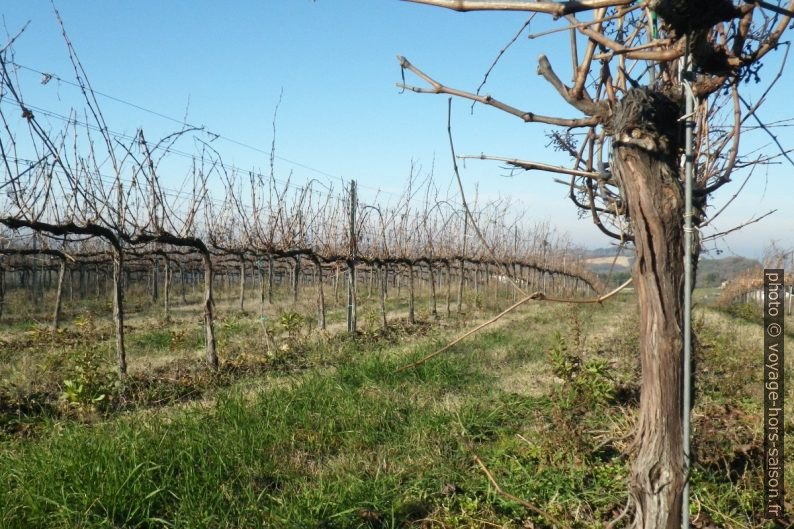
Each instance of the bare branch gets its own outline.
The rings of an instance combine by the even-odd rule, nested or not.
[[[489,470],[478,456],[470,449],[474,460],[483,471],[491,485],[492,485],[498,494],[518,503],[530,511],[543,517],[556,526],[561,527],[570,527],[569,525],[562,522],[557,518],[547,512],[516,496],[504,490],[494,478]]]
[[[536,122],[573,128],[591,126],[598,123],[597,118],[570,119],[545,116],[523,111],[495,99],[489,95],[480,95],[452,88],[447,87],[432,78],[413,65],[404,56],[398,56],[401,67],[412,72],[429,84],[430,88],[424,88],[398,83],[397,87],[419,93],[446,94],[474,101],[491,106],[518,117],[526,122]]]
[[[553,70],[546,56],[547,55],[539,55],[537,73],[546,79],[568,103],[584,113],[592,116],[605,117],[608,110],[604,102],[596,102],[584,99],[581,95],[577,96],[571,93],[571,91],[558,77]]]
[[[527,170],[538,170],[584,177],[594,179],[599,179],[601,175],[596,172],[573,169],[542,163],[496,156],[482,155],[467,155],[459,156],[460,159],[473,159],[499,161],[504,162],[510,165]]]
[[[631,4],[635,0],[586,0],[559,2],[543,1],[527,1],[515,0],[511,1],[467,0],[403,0],[415,3],[437,6],[457,11],[524,11],[546,13],[558,17],[568,14],[602,8],[623,6]]]
[[[703,238],[702,240],[703,242],[715,239],[724,236],[728,234],[742,229],[747,226],[758,222],[777,211],[777,209],[769,211],[761,216],[753,218],[747,221],[740,225],[734,227],[728,230],[711,235]]]
[[[475,93],[479,95],[481,90],[485,85],[489,76],[498,63],[501,58],[504,54],[518,39],[523,32],[530,24],[535,16],[534,12],[524,23],[505,46],[501,49],[484,75],[482,80]],[[474,106],[477,102],[472,102],[471,110],[473,111]]]

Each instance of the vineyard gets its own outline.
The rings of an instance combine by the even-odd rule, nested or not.
[[[48,131],[26,105],[9,62],[1,63],[3,90],[17,112],[2,119],[26,128],[25,141],[8,126],[0,143],[6,173],[0,215],[3,260],[0,287],[0,316],[6,298],[18,290],[28,290],[33,301],[40,301],[45,285],[54,290],[52,329],[59,327],[64,287],[84,298],[87,283],[108,286],[112,292],[119,376],[126,374],[126,349],[124,339],[124,290],[147,278],[154,299],[163,291],[165,317],[170,313],[172,283],[183,290],[201,283],[207,366],[216,370],[219,365],[214,326],[214,290],[216,282],[239,284],[239,310],[245,310],[246,288],[259,288],[261,316],[273,299],[274,284],[291,283],[294,303],[310,283],[317,302],[317,327],[326,329],[326,290],[332,288],[337,302],[341,280],[346,290],[348,331],[355,331],[360,283],[379,292],[381,323],[387,327],[386,297],[389,284],[406,286],[409,322],[415,323],[415,284],[429,286],[433,316],[437,315],[437,294],[446,290],[447,313],[453,288],[459,313],[466,283],[478,295],[482,285],[496,280],[568,294],[597,291],[598,281],[579,266],[576,253],[566,245],[556,244],[547,226],[527,234],[509,216],[508,204],[495,202],[464,210],[440,195],[432,175],[410,169],[406,193],[392,206],[359,203],[354,182],[340,193],[313,182],[301,187],[274,175],[272,149],[270,173],[243,171],[224,162],[220,153],[188,126],[151,143],[140,129],[134,137],[121,137],[110,130],[73,49],[69,48],[90,121],[68,118],[60,131]],[[172,173],[171,158],[189,158],[180,190],[163,187],[161,173]],[[179,141],[190,139],[201,147],[192,155],[180,149]],[[39,152],[38,160],[21,158],[19,152]]]

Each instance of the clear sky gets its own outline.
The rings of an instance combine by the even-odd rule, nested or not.
[[[315,177],[325,182],[359,181],[363,200],[371,200],[378,188],[385,200],[402,192],[412,159],[427,170],[434,165],[437,180],[446,187],[453,179],[446,129],[447,97],[399,92],[394,83],[401,81],[396,55],[401,54],[445,84],[474,91],[496,55],[528,17],[514,13],[459,13],[392,0],[268,0],[231,2],[139,0],[135,1],[87,2],[55,0],[94,89],[178,119],[187,114],[187,121],[260,150],[249,149],[221,139],[213,144],[228,162],[243,168],[267,167],[274,109],[283,90],[277,123],[277,174],[301,184]],[[586,218],[581,220],[566,196],[567,188],[552,182],[553,175],[534,172],[505,177],[506,172],[493,162],[467,162],[461,172],[470,193],[476,185],[482,197],[511,197],[529,223],[550,220],[579,244],[593,248],[610,243]],[[758,170],[734,205],[715,222],[716,230],[725,230],[776,207],[778,213],[717,243],[717,249],[757,257],[772,238],[786,248],[794,247],[793,166],[780,164]],[[522,109],[552,115],[578,117],[535,73],[538,54],[546,53],[564,81],[571,76],[566,34],[531,40],[525,34],[508,51],[491,75],[484,91]],[[454,100],[453,126],[458,154],[488,154],[565,164],[569,160],[546,149],[548,126],[525,123],[491,108],[476,107],[472,115],[469,102]],[[73,80],[67,54],[49,0],[6,0],[0,8],[7,33],[14,33],[29,20],[31,24],[14,47],[17,64]],[[100,99],[111,130],[133,134],[141,126],[150,139],[177,128],[174,122],[111,100]],[[40,74],[19,70],[28,103],[65,115],[77,101],[76,88],[54,80],[43,86]],[[794,80],[793,66],[780,82],[760,116],[768,121],[794,117],[790,96]],[[738,190],[739,175],[711,201],[718,208]],[[529,28],[533,33],[563,24],[538,15]],[[794,148],[794,133],[788,128],[774,130],[785,147]],[[747,136],[746,151],[769,143],[760,133]],[[775,57],[761,72],[772,76],[779,64]]]

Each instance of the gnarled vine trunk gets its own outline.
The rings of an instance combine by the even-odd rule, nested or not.
[[[323,276],[324,274],[320,260],[316,256],[312,259],[316,268],[317,278],[317,293],[318,315],[318,325],[321,330],[326,330],[325,298],[323,282]]]
[[[244,255],[240,257],[240,270],[239,293],[239,309],[241,313],[245,311],[244,305],[245,301],[245,275],[246,271],[245,266],[245,259]]]
[[[214,303],[212,291],[213,289],[213,270],[210,253],[203,250],[201,254],[204,267],[204,293],[203,306],[206,346],[206,361],[213,370],[217,370],[219,365],[216,347],[216,341],[214,331],[214,322],[213,307]]]
[[[267,290],[268,302],[271,306],[273,303],[273,296],[274,274],[274,259],[271,253],[268,257],[268,285]]]
[[[683,346],[682,323],[683,306],[684,248],[682,227],[685,205],[677,158],[679,105],[665,95],[645,89],[636,89],[629,92],[614,111],[612,171],[619,182],[634,237],[636,257],[632,273],[640,310],[639,342],[642,371],[640,409],[635,441],[637,450],[631,473],[630,492],[635,508],[633,527],[637,529],[671,529],[679,527],[681,522],[681,493],[685,481],[682,434],[682,368]]]
[[[438,318],[437,307],[436,292],[435,275],[432,263],[428,263],[428,271],[430,291],[430,311],[432,318]]]
[[[451,314],[451,281],[452,283],[451,266],[448,260],[445,264],[446,270],[446,287],[447,285],[446,294],[446,315],[448,319]]]
[[[386,329],[388,325],[387,319],[386,302],[386,298],[388,278],[388,269],[387,265],[383,264],[378,266],[380,273],[381,280],[379,302],[380,300],[380,306],[381,324],[383,329]]]
[[[52,324],[52,333],[54,336],[59,327],[60,323],[62,304],[64,279],[66,270],[66,261],[64,257],[60,259],[59,267],[57,287],[54,306]]]
[[[297,304],[298,300],[299,278],[300,280],[301,266],[300,255],[296,255],[294,258],[292,278],[292,295],[293,305]]]
[[[415,314],[415,288],[414,267],[412,263],[408,263],[408,287],[409,291],[408,308],[408,320],[410,324],[416,323]]]
[[[259,274],[260,288],[260,317],[264,316],[266,297],[265,279],[264,274],[264,270],[260,261],[257,265],[257,269]]]
[[[117,364],[119,377],[122,379],[126,377],[127,371],[126,353],[124,339],[124,321],[123,298],[123,285],[122,281],[123,267],[123,253],[120,246],[114,248],[113,271],[113,282],[114,286],[113,295],[113,317],[116,331]]]
[[[164,256],[164,282],[163,286],[164,308],[164,313],[167,322],[170,318],[170,298],[172,279],[172,272],[168,255]]]

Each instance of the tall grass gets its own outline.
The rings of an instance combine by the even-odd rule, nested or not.
[[[548,521],[495,493],[472,457],[476,452],[505,489],[579,528],[602,528],[619,513],[625,502],[631,428],[637,409],[631,384],[637,384],[637,339],[633,301],[621,298],[598,308],[545,307],[528,310],[510,324],[482,333],[416,369],[396,374],[396,368],[433,350],[448,337],[438,332],[400,344],[367,336],[334,338],[310,347],[313,368],[245,380],[230,388],[217,389],[192,404],[118,414],[97,423],[50,422],[32,438],[9,438],[0,449],[0,528],[108,528],[112,527],[247,528],[549,527]],[[753,343],[707,320],[698,326],[698,394],[694,416],[698,461],[692,474],[693,518],[720,527],[766,527],[759,516],[762,495],[759,483],[757,369],[749,365]],[[543,392],[520,386],[538,384],[546,378]],[[596,391],[606,384],[615,391]],[[514,382],[502,385],[508,374]]]
[[[454,357],[444,358],[407,373],[394,373],[405,359],[377,351],[358,351],[350,346],[345,363],[332,372],[307,374],[288,386],[270,388],[250,396],[234,391],[220,394],[210,408],[200,407],[153,416],[141,413],[90,426],[71,423],[52,423],[37,441],[19,442],[0,451],[0,527],[350,527],[371,524],[374,516],[382,526],[398,527],[431,508],[423,503],[428,491],[438,490],[470,463],[455,441],[453,415],[437,405],[446,393],[484,389],[489,377]],[[486,421],[491,410],[479,405],[465,411],[471,422]],[[475,344],[504,339],[500,333],[482,336]],[[435,345],[428,341],[417,354]],[[454,455],[451,459],[438,457],[443,453]]]

